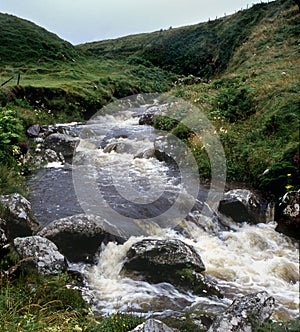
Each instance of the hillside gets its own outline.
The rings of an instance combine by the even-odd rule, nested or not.
[[[60,39],[57,35],[53,34],[31,22],[11,15],[0,13],[1,34],[0,61],[0,65],[1,67],[11,63],[15,65],[19,63],[26,63],[51,60],[56,61],[64,60],[66,58],[72,59],[78,56],[77,52],[73,45]]]
[[[298,190],[300,161],[299,150],[300,68],[299,52],[300,34],[299,1],[278,0],[268,3],[262,3],[230,16],[195,25],[74,46],[35,24],[13,16],[0,13],[0,196],[19,192],[25,196],[29,193],[24,186],[24,177],[33,174],[33,165],[25,161],[21,150],[29,141],[31,152],[39,146],[26,136],[26,129],[33,124],[48,124],[71,121],[84,121],[106,104],[131,94],[162,92],[188,101],[197,107],[212,123],[225,151],[227,171],[227,188],[247,187],[257,190],[278,207],[282,195],[289,191]],[[116,314],[104,317],[94,315],[77,290],[82,281],[81,273],[64,274],[57,276],[41,276],[30,273],[20,273],[21,262],[12,245],[7,245],[4,232],[1,228],[6,217],[4,209],[0,205],[0,304],[0,325],[3,331],[99,331],[130,331],[143,320],[142,316]],[[211,265],[214,261],[231,284],[237,284],[237,275],[244,279],[247,291],[251,289],[252,276],[246,278],[248,264],[253,271],[258,266],[258,280],[262,275],[261,267],[266,264],[270,269],[264,284],[274,286],[276,293],[291,293],[288,287],[297,281],[296,271],[289,261],[286,249],[294,241],[278,235],[279,247],[276,238],[264,235],[272,225],[247,227],[246,233],[230,232],[215,239],[208,233],[209,242],[218,244],[216,253],[211,249]],[[171,132],[187,144],[195,156],[201,177],[207,184],[211,176],[211,168],[204,144],[196,134],[200,120],[197,111],[191,115],[190,128],[166,116],[154,118],[154,127]],[[202,308],[192,308],[181,317],[166,318],[166,323],[183,331],[202,330],[199,318],[203,317],[209,323]],[[224,256],[233,248],[234,259],[243,256],[242,264],[251,248],[254,254],[244,270],[241,264],[233,275],[218,254],[223,249],[221,241],[226,247]],[[269,320],[259,327],[254,327],[252,331],[299,331],[299,317],[291,322]],[[299,221],[292,223],[283,221],[284,230],[277,230],[297,238]],[[284,292],[279,291],[274,280],[273,273],[280,278]],[[206,240],[201,231],[199,238],[205,252]],[[167,300],[158,298],[159,307]],[[270,255],[257,256],[255,251]],[[68,173],[69,165],[61,171]],[[275,216],[279,226],[282,221]],[[147,302],[151,295],[147,292]]]
[[[238,49],[249,37],[255,29],[269,19],[278,17],[284,11],[294,5],[293,1],[280,0],[269,3],[263,3],[252,6],[250,9],[241,11],[233,15],[210,21],[205,23],[173,29],[156,31],[152,33],[135,35],[112,40],[108,40],[80,45],[76,49],[88,51],[97,56],[102,56],[115,59],[134,58],[132,59],[140,58],[166,70],[185,75],[191,74],[205,78],[209,78],[222,72],[232,58],[236,49]]]
[[[51,111],[52,121],[88,117],[110,101],[135,93],[162,92],[170,89],[171,75],[154,66],[145,66],[141,63],[129,62],[125,59],[100,59],[88,55],[52,33],[28,21],[9,15],[0,13],[1,32],[0,37],[0,86],[0,99],[4,106],[14,96],[19,100],[23,100],[23,105],[39,108],[40,113]],[[20,75],[20,81],[17,86],[18,75]]]
[[[227,17],[196,25],[74,46],[30,22],[8,15],[0,14],[0,23],[3,31],[0,36],[0,83],[11,80],[0,89],[2,107],[15,109],[20,115],[25,116],[27,123],[64,121],[86,118],[111,101],[136,93],[161,92],[165,91],[188,100],[202,109],[217,128],[226,152],[228,177],[229,181],[242,181],[262,189],[266,194],[277,197],[288,188],[298,189],[299,143],[298,113],[299,107],[299,48],[300,20],[298,8],[293,0],[279,0],[268,3],[261,3]],[[202,177],[210,177],[209,163],[201,152],[202,146],[180,128],[165,126],[161,120],[156,125],[172,130],[188,141],[195,151]],[[197,85],[191,74],[199,77]],[[20,76],[20,84],[16,85],[18,72]]]
[[[251,32],[240,46],[236,47],[235,51],[228,62],[224,71],[216,76],[212,76],[210,84],[203,83],[188,85],[194,81],[186,77],[172,90],[172,94],[186,99],[194,103],[206,114],[217,129],[225,150],[227,163],[227,178],[231,181],[242,181],[262,190],[264,194],[276,200],[287,191],[299,189],[299,138],[300,80],[299,44],[300,28],[300,18],[299,11],[292,1],[278,1],[268,4],[254,5],[258,10],[263,9],[267,15],[258,24],[252,27]],[[209,168],[201,149],[201,145],[194,141],[192,137],[188,137],[191,146],[196,150],[200,172],[209,176]],[[180,132],[180,128],[172,128],[175,133]],[[247,11],[252,15],[253,8]]]

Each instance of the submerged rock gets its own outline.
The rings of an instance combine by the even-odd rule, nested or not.
[[[264,291],[244,296],[244,297],[235,299],[233,302],[224,313],[217,316],[217,317],[207,332],[252,332],[252,324],[254,323],[260,325],[271,317],[274,309],[274,305],[275,301],[274,298],[269,296],[267,292]]]
[[[129,332],[178,332],[178,330],[177,329],[173,329],[167,326],[167,325],[160,321],[155,319],[148,319],[143,323],[139,325],[134,329]]]
[[[65,158],[71,158],[73,155],[74,151],[77,146],[79,142],[79,138],[70,136],[70,135],[58,133],[55,133],[51,134],[45,138],[45,147],[49,149],[53,150],[57,153],[61,153]]]
[[[38,235],[47,238],[56,244],[60,251],[66,258],[72,262],[87,262],[91,263],[95,261],[95,257],[102,243],[106,244],[111,241],[119,243],[124,243],[126,240],[121,237],[113,234],[118,234],[118,230],[116,228],[100,217],[91,215],[80,214],[53,221],[39,232]]]
[[[264,208],[264,202],[262,202],[260,198],[249,190],[243,189],[235,189],[229,191],[225,193],[223,198],[220,202],[219,207],[219,211],[226,216],[232,218],[237,223],[244,222],[257,224],[266,221],[266,214]]]
[[[20,194],[15,193],[15,194],[0,196],[0,203],[3,207],[3,216],[4,220],[1,221],[1,226],[5,233],[9,241],[10,241],[17,237],[23,237],[31,235],[39,229],[39,223],[34,217],[33,211],[30,202]]]
[[[129,250],[124,264],[123,271],[128,274],[133,273],[132,277],[144,279],[150,282],[158,283],[161,282],[168,282],[185,290],[190,290],[197,294],[206,296],[211,295],[216,295],[222,297],[220,292],[213,282],[200,273],[206,269],[200,256],[194,248],[179,240],[167,240],[145,239],[134,244]]]
[[[54,243],[47,239],[39,236],[29,236],[31,237],[18,238],[14,239],[14,245],[17,252],[22,260],[21,263],[21,268],[26,271],[32,269],[36,270],[40,274],[46,275],[53,274],[57,274],[62,272],[67,269],[67,264],[65,259],[63,255],[58,251],[57,247]]]

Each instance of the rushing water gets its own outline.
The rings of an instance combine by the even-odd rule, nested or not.
[[[71,267],[82,271],[86,278],[85,293],[90,299],[94,309],[102,313],[123,312],[163,315],[195,308],[215,312],[220,312],[229,305],[234,296],[265,290],[276,299],[276,307],[273,318],[278,319],[289,319],[298,315],[299,297],[299,268],[298,264],[299,252],[298,244],[275,231],[275,223],[252,225],[242,224],[233,231],[223,230],[213,224],[211,228],[206,218],[206,227],[198,227],[196,222],[186,221],[180,226],[186,231],[177,233],[169,219],[166,225],[158,216],[164,214],[174,203],[174,197],[180,201],[171,215],[176,219],[176,215],[190,198],[190,194],[182,189],[182,184],[178,179],[179,170],[153,157],[154,146],[161,135],[150,126],[139,126],[136,114],[146,110],[142,108],[138,110],[121,112],[115,115],[97,116],[85,126],[80,126],[76,129],[81,133],[81,140],[74,157],[73,167],[44,168],[29,183],[31,190],[31,200],[40,223],[45,225],[56,219],[83,212],[94,213],[99,209],[99,197],[90,194],[96,189],[100,191],[106,205],[100,208],[109,209],[123,216],[122,231],[128,239],[123,245],[111,243],[102,248],[98,264],[94,266],[75,264]],[[126,253],[132,244],[148,236],[152,238],[177,238],[195,247],[199,252],[206,267],[205,273],[213,277],[225,295],[225,299],[199,297],[189,293],[183,293],[168,283],[150,284],[146,282],[133,280],[122,275],[121,270]],[[145,215],[153,219],[155,223],[150,223],[145,232],[142,221]],[[130,194],[131,200],[125,199],[128,189],[124,183],[131,186]],[[75,170],[83,170],[73,185]],[[205,196],[205,191],[200,188],[200,192]],[[210,233],[203,229],[213,229]],[[130,224],[130,218],[136,222]]]

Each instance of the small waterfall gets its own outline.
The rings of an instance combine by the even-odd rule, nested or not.
[[[131,245],[145,237],[132,237],[123,245],[109,243],[101,252],[98,265],[83,270],[87,279],[86,288],[88,293],[92,296],[95,309],[103,313],[126,312],[162,315],[179,311],[184,311],[196,306],[202,310],[218,313],[231,303],[233,297],[267,289],[269,294],[275,298],[277,304],[273,319],[289,319],[298,315],[299,301],[298,295],[299,283],[298,248],[296,244],[274,230],[275,224],[244,225],[236,232],[225,231],[221,232],[219,237],[211,235],[193,224],[189,229],[190,235],[189,239],[177,233],[173,230],[166,230],[157,238],[177,238],[195,247],[199,252],[206,266],[206,274],[213,276],[225,295],[225,299],[206,298],[180,292],[170,284],[163,283],[155,285],[140,281],[136,281],[125,277],[120,274],[126,254]]]
[[[71,172],[62,168],[55,169],[49,168],[41,170],[29,184],[31,188],[33,205],[38,217],[46,224],[55,219],[82,212],[98,212],[100,199],[92,190],[100,190],[105,202],[101,207],[102,216],[109,209],[116,212],[114,221],[119,223],[117,227],[127,226],[124,232],[128,239],[123,245],[108,243],[101,251],[98,264],[94,266],[74,265],[73,268],[81,271],[86,278],[85,291],[91,298],[94,309],[104,314],[119,312],[127,312],[156,316],[185,311],[196,306],[202,310],[218,313],[228,306],[234,296],[265,290],[276,299],[276,307],[273,319],[290,319],[299,315],[299,245],[275,230],[273,206],[268,207],[268,223],[255,225],[236,224],[233,232],[229,231],[225,220],[223,225],[218,224],[212,210],[206,202],[199,202],[184,190],[177,171],[169,167],[166,162],[157,160],[154,155],[155,145],[161,134],[149,126],[138,126],[137,113],[147,110],[147,104],[134,111],[124,111],[115,115],[96,116],[88,124],[76,129],[80,134],[81,139],[72,165],[73,177],[77,170],[84,170],[78,177],[80,191],[74,192]],[[128,278],[121,273],[124,259],[128,250],[133,243],[144,238],[150,233],[154,238],[177,238],[195,247],[202,258],[206,267],[205,273],[213,277],[225,295],[225,299],[199,297],[190,293],[184,293],[167,283],[153,284]],[[195,206],[206,211],[206,214],[199,214],[195,208],[186,218],[175,219],[179,212],[187,207],[189,212]],[[169,213],[168,217],[174,218],[174,224],[166,218],[165,210]],[[174,196],[178,202],[173,210],[168,208],[174,204]],[[143,216],[151,217],[151,222],[145,223]],[[207,192],[203,191],[203,198],[208,197]],[[123,198],[130,195],[129,203]],[[80,195],[80,206],[77,200]],[[155,217],[162,214],[161,219]]]

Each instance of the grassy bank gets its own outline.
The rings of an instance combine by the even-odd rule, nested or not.
[[[192,26],[158,31],[151,34],[143,34],[89,44],[74,46],[30,22],[8,15],[0,14],[1,33],[0,38],[0,111],[0,195],[18,192],[26,194],[23,182],[26,171],[18,144],[27,140],[25,133],[27,128],[34,123],[46,124],[82,120],[88,118],[107,103],[132,94],[143,93],[165,92],[186,100],[198,107],[209,119],[216,129],[225,150],[227,166],[227,177],[229,181],[241,181],[261,190],[275,202],[285,191],[299,189],[299,127],[300,85],[299,36],[300,18],[298,9],[291,0],[278,0],[267,4],[259,4],[230,16]],[[17,276],[11,279],[1,272],[0,281],[0,329],[6,331],[128,331],[138,324],[140,319],[129,316],[116,315],[105,319],[94,315],[83,301],[77,290],[64,287],[75,282],[69,275],[42,278],[34,274]],[[190,130],[167,118],[157,118],[154,125],[158,128],[171,131],[189,144],[196,158],[202,178],[210,178],[210,163],[202,143]],[[269,322],[254,331],[296,331],[300,321],[280,324]],[[173,324],[182,331],[198,330],[188,314],[186,320]],[[1,254],[1,270],[17,265],[18,261]]]
[[[1,270],[0,275],[0,327],[1,331],[9,332],[18,331],[43,331],[56,332],[71,331],[78,332],[82,331],[91,332],[98,331],[109,332],[113,331],[118,332],[125,332],[132,329],[143,321],[141,318],[130,315],[117,314],[108,317],[96,316],[83,299],[81,293],[78,289],[79,281],[67,273],[55,276],[45,276],[37,275],[34,271],[25,273],[22,273],[19,268],[21,263],[17,255],[11,248],[9,252],[5,252],[1,249],[0,254],[1,258],[0,265]],[[9,270],[8,274],[2,271]]]
[[[186,77],[177,82],[176,86],[172,89],[171,94],[189,101],[198,107],[210,120],[215,127],[225,150],[227,165],[227,180],[232,181],[238,181],[246,183],[260,189],[271,198],[276,199],[288,190],[297,190],[299,186],[299,120],[300,99],[299,94],[300,86],[299,39],[300,16],[296,6],[292,6],[276,16],[267,16],[262,24],[256,26],[243,44],[237,48],[234,55],[228,63],[225,71],[220,75],[213,77],[209,83],[194,84],[193,78]],[[200,173],[206,177],[210,177],[210,165],[200,142],[187,132],[186,139],[194,151],[198,162]],[[174,133],[183,133],[178,126],[168,128]],[[166,125],[161,121],[157,121],[157,127],[161,128]]]

